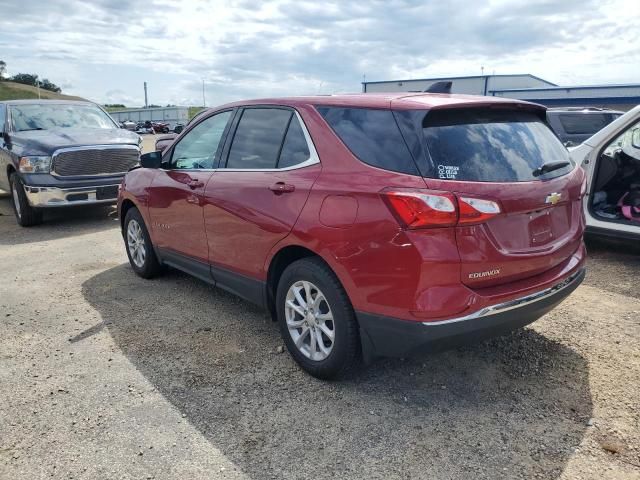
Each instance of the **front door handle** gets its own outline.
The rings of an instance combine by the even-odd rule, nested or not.
[[[203,182],[198,180],[199,179],[193,179],[193,178],[188,182],[188,186],[192,189],[200,188],[204,186],[204,184]]]
[[[287,184],[283,182],[277,182],[269,187],[269,188],[273,193],[277,195],[285,193],[290,193],[295,191],[295,186],[290,184]]]

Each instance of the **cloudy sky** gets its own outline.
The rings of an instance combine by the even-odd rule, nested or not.
[[[275,1],[119,0],[0,0],[0,58],[8,63],[8,73],[37,73],[62,87],[64,93],[75,94],[103,103],[123,103],[130,107],[143,104],[143,80],[149,83],[149,102],[160,104],[202,105],[202,79],[205,83],[208,106],[236,99],[280,95],[360,91],[363,74],[369,80],[417,78],[452,75],[478,75],[483,65],[486,73],[531,73],[559,84],[640,83],[640,0],[432,0],[420,2],[405,0],[342,2],[290,0]]]

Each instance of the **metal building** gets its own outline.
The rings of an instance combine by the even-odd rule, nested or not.
[[[137,122],[151,121],[164,122],[168,123],[171,129],[175,128],[177,123],[186,124],[189,119],[189,107],[162,107],[158,108],[146,108],[121,110],[108,112],[118,122],[130,121]]]
[[[620,110],[628,110],[640,103],[640,84],[572,86],[560,86],[548,81],[530,74],[520,74],[516,75],[492,75],[400,80],[363,82],[363,92],[409,92],[424,91],[435,82],[442,81],[452,81],[452,93],[497,96],[531,101],[550,107],[575,106],[587,106],[609,108]]]
[[[363,92],[367,93],[384,92],[405,92],[409,91],[422,92],[434,83],[440,81],[452,81],[452,93],[479,95],[490,95],[491,91],[515,88],[523,89],[541,87],[555,87],[555,84],[530,74],[518,74],[516,75],[491,75],[456,77],[444,77],[440,78],[363,82]]]

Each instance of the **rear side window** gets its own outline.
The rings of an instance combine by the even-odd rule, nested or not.
[[[436,110],[427,113],[423,121],[423,132],[427,148],[432,160],[432,177],[442,179],[489,182],[503,182],[526,181],[554,178],[565,174],[574,169],[567,150],[542,120],[536,114],[525,112],[504,110],[482,109]],[[546,163],[569,162],[566,167],[538,176],[534,176],[534,171]]]
[[[317,109],[337,135],[355,156],[363,162],[375,167],[408,174],[418,175],[417,168],[399,129],[391,110],[366,109],[361,108],[318,107]]]
[[[600,130],[607,125],[614,119],[609,114],[591,113],[578,113],[574,114],[559,114],[559,120],[567,134],[593,134]]]
[[[291,118],[293,114],[291,110],[270,108],[250,108],[245,109],[239,122],[229,153],[227,164],[227,168],[234,169],[269,169],[276,168],[281,147]]]
[[[310,151],[304,134],[301,126],[296,116],[293,115],[290,122],[284,141],[277,166],[279,168],[285,168],[297,165],[306,161],[310,158]]]

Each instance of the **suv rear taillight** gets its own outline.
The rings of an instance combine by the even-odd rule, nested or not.
[[[392,212],[403,226],[412,229],[456,226],[483,223],[501,213],[500,206],[495,202],[490,200],[466,196],[456,196],[453,192],[428,190],[388,189],[383,191],[382,195]]]

